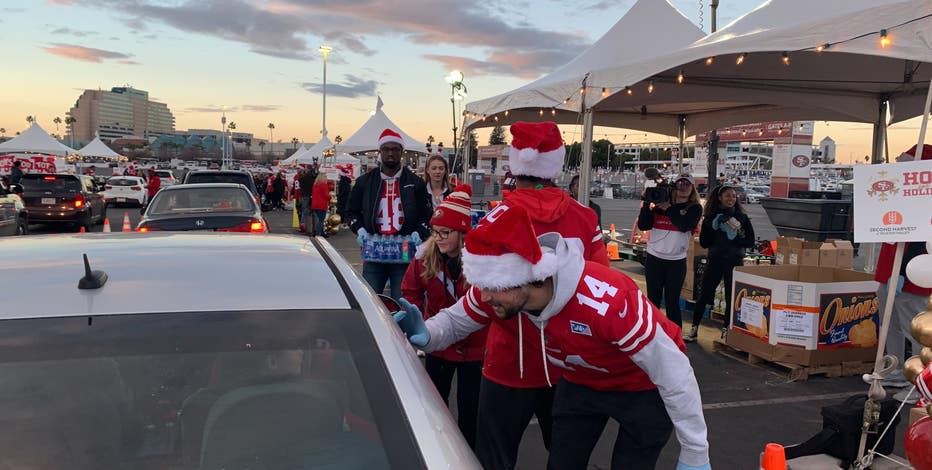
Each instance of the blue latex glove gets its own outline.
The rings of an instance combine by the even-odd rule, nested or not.
[[[899,276],[898,277],[898,282],[896,290],[897,295],[898,294],[902,293],[902,289],[904,285],[905,281],[905,276],[901,275]]]
[[[723,214],[719,214],[713,219],[712,224],[712,226],[714,230],[719,230],[721,225],[723,225]]]
[[[687,465],[681,462],[677,462],[676,470],[711,470],[711,466],[710,463],[698,466],[693,466]]]
[[[425,347],[430,342],[430,335],[424,322],[422,314],[418,308],[410,303],[404,298],[399,298],[398,302],[404,309],[393,314],[393,318],[396,323],[406,335],[410,343],[415,346],[421,348]]]
[[[423,242],[422,241],[417,231],[415,231],[410,235],[411,239],[411,240],[415,245],[419,245]]]
[[[364,243],[369,234],[368,233],[364,228],[360,228],[357,233],[357,242],[359,246],[363,246]]]

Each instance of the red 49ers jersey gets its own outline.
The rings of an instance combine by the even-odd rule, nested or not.
[[[685,349],[679,326],[670,321],[657,307],[653,306],[630,278],[610,268],[587,261],[572,297],[560,311],[548,319],[544,330],[549,359],[563,367],[563,377],[570,382],[605,391],[634,391],[657,388],[648,376],[631,358],[660,335],[665,335],[672,339],[682,353]],[[664,357],[651,357],[640,359],[663,364]]]
[[[398,178],[382,179],[380,196],[378,202],[378,208],[376,218],[376,228],[380,234],[387,235],[395,234],[399,232],[404,222],[404,215],[400,193],[400,182]]]

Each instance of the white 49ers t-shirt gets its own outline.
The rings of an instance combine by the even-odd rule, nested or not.
[[[378,208],[376,218],[376,228],[380,234],[387,235],[395,234],[399,232],[404,222],[404,216],[400,194],[400,180],[396,177],[389,177],[382,172],[381,178],[383,182],[378,203]]]

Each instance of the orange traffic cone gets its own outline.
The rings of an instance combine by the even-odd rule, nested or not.
[[[102,232],[106,233],[110,233],[111,232],[111,228],[109,220],[109,218],[105,218],[103,226]]]
[[[130,220],[128,213],[128,211],[124,212],[124,216],[122,228],[122,232],[131,232],[132,230]]]
[[[606,245],[607,253],[608,257],[610,261],[616,261],[622,259],[620,258],[619,249],[617,243],[610,242]]]
[[[762,455],[760,469],[763,470],[787,470],[785,451],[784,447],[782,445],[768,442]]]
[[[86,233],[86,229],[82,224],[79,229],[78,233]]]

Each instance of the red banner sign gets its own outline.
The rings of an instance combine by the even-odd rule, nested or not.
[[[11,170],[14,161],[20,161],[22,170],[26,173],[56,173],[55,156],[27,156],[5,155],[0,155],[0,174],[9,174]]]

